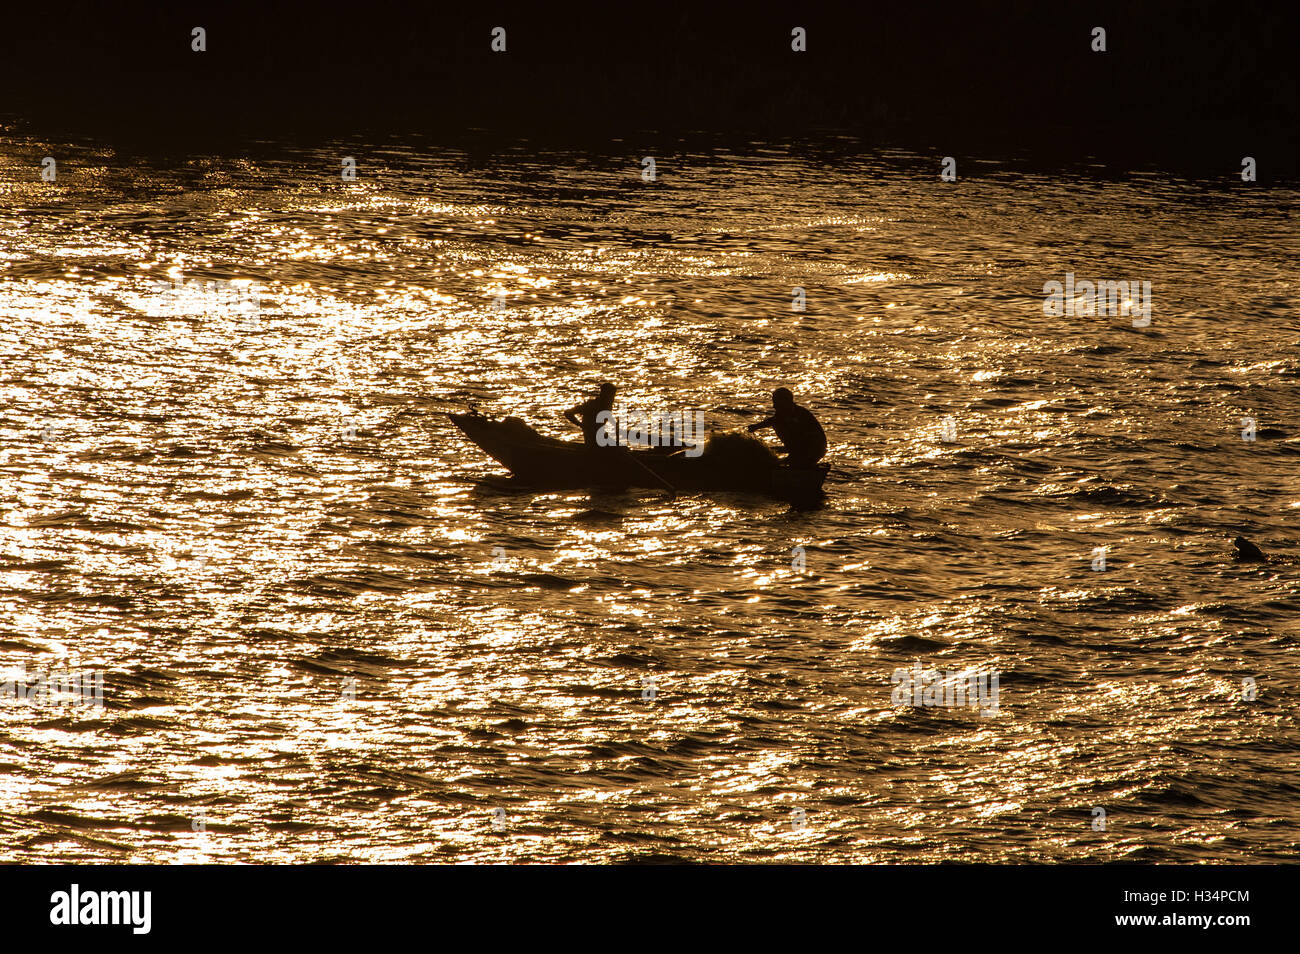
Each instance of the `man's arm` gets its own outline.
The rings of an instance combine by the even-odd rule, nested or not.
[[[584,407],[581,404],[562,412],[562,416],[568,421],[576,427],[581,428],[581,422],[578,416]]]
[[[747,429],[751,433],[767,427],[773,426],[776,420],[775,416],[770,416],[764,420],[754,424],[749,425]]]

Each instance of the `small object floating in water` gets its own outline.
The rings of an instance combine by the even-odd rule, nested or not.
[[[1242,536],[1237,536],[1233,542],[1236,548],[1236,560],[1247,562],[1264,562],[1268,559],[1263,552],[1253,543]]]

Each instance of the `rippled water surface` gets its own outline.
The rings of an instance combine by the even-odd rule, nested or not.
[[[640,144],[602,156],[518,148],[465,152],[413,140],[297,151],[269,143],[223,156],[132,157],[87,144],[0,139],[0,432],[0,664],[11,679],[78,667],[105,674],[102,710],[0,700],[0,858],[25,861],[1242,861],[1298,858],[1297,613],[1300,609],[1300,321],[1294,190],[1087,169],[1043,175],[1008,164],[961,163],[958,183],[941,183],[935,157],[862,151],[852,145],[659,149],[656,182],[642,182]],[[833,468],[826,505],[812,511],[741,495],[526,493],[481,480],[504,472],[456,433],[442,413],[473,404],[563,433],[559,412],[604,377],[619,382],[629,407],[705,409],[714,428],[756,421],[773,387],[788,384],[827,426]],[[1000,672],[998,712],[893,705],[891,673],[910,665]],[[1151,327],[1120,317],[1044,317],[1043,283],[1076,277],[1153,282]],[[238,279],[261,294],[255,315],[202,305],[160,309],[155,281]],[[1233,562],[1231,538],[1242,532],[1273,557],[1265,564]],[[359,180],[340,182],[340,156],[357,157]],[[57,183],[39,181],[43,156],[58,157]],[[793,288],[806,289],[807,311],[791,311]]]

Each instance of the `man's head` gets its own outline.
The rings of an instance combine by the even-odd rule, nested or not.
[[[774,407],[778,409],[788,408],[794,406],[794,398],[792,393],[788,388],[782,387],[775,390],[772,395]]]
[[[599,395],[602,400],[612,401],[616,394],[616,387],[611,383],[605,382],[600,385],[599,391]]]

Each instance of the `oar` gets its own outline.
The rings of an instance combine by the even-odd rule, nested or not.
[[[654,479],[656,483],[668,490],[674,499],[677,494],[677,489],[663,477],[639,460],[637,458],[629,448],[621,448],[629,459]]]

